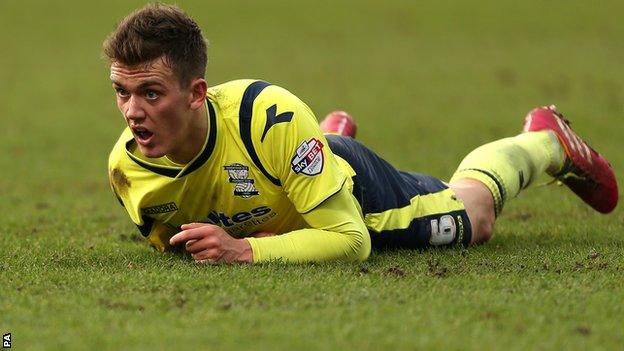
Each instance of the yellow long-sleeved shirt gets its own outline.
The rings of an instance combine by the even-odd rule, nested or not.
[[[353,170],[346,162],[331,152],[312,112],[304,103],[288,91],[261,81],[241,80],[223,84],[209,89],[206,106],[209,130],[202,151],[190,162],[183,166],[174,164],[166,158],[148,159],[140,153],[128,128],[124,131],[109,156],[109,174],[113,190],[133,221],[154,247],[162,251],[169,249],[168,240],[183,223],[204,222],[219,225],[236,238],[248,237],[258,231],[272,232],[280,235],[263,238],[248,238],[252,248],[255,262],[277,259],[296,262],[336,260],[363,260],[370,254],[370,239],[356,200],[351,193]]]

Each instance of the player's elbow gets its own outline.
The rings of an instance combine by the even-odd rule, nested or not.
[[[359,247],[359,249],[357,252],[357,257],[356,261],[358,262],[362,262],[366,260],[370,256],[371,250],[370,236],[366,232],[364,236],[365,238]]]
[[[371,241],[370,236],[366,227],[362,225],[360,228],[351,235],[350,255],[349,255],[352,260],[356,262],[362,262],[366,260],[370,255],[371,251]]]

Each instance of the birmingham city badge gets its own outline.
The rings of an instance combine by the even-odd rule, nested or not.
[[[234,192],[234,196],[239,196],[243,198],[249,198],[256,195],[260,195],[254,185],[254,180],[249,178],[249,167],[238,163],[234,163],[229,165],[224,166],[224,170],[228,171],[229,178],[229,182],[235,184]]]

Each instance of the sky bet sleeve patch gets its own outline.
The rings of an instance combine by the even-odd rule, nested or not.
[[[253,103],[253,116],[250,129],[253,133],[253,145],[257,151],[258,159],[263,165],[270,176],[275,178],[277,182],[299,213],[306,213],[340,190],[348,177],[334,156],[323,134],[313,113],[307,105],[285,89],[272,85],[265,88]]]
[[[322,150],[324,146],[320,139],[312,138],[309,140],[303,141],[297,148],[295,154],[291,160],[291,169],[297,174],[303,174],[309,176],[314,176],[319,174],[322,172],[324,163],[324,158]]]

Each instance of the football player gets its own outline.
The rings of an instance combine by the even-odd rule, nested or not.
[[[119,108],[127,124],[109,157],[109,173],[112,189],[132,220],[151,244],[162,251],[182,246],[199,262],[260,262],[270,260],[301,262],[337,260],[362,261],[369,256],[371,248],[419,248],[444,245],[470,245],[487,241],[491,236],[495,220],[506,201],[516,195],[542,173],[547,173],[563,181],[586,202],[600,212],[610,212],[616,206],[618,195],[614,174],[608,163],[573,132],[564,117],[552,107],[536,108],[528,114],[523,134],[484,145],[475,150],[464,159],[448,184],[430,176],[397,170],[352,137],[355,132],[353,121],[345,114],[332,114],[320,130],[313,113],[307,105],[287,90],[260,80],[237,80],[209,88],[204,77],[207,59],[205,40],[198,25],[177,7],[151,3],[127,16],[107,38],[103,49],[110,62],[110,76]]]

